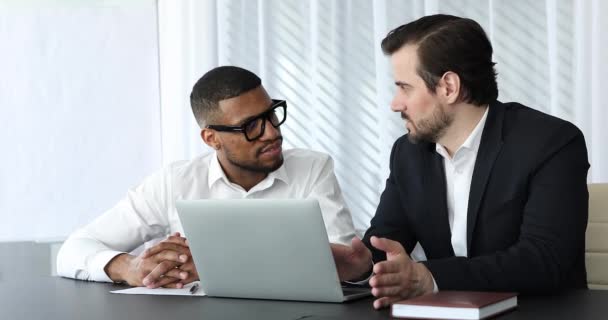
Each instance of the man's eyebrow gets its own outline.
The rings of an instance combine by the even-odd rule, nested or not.
[[[405,82],[401,81],[395,81],[395,83],[394,81],[395,85],[401,87],[406,86],[411,87],[411,85]]]
[[[237,122],[237,126],[239,126],[243,125],[249,121],[259,116],[259,114],[257,115],[253,115],[243,119]]]
[[[255,115],[250,116],[238,122],[238,125],[242,125],[248,122],[249,121],[259,117],[264,114],[270,110],[270,108],[266,110],[265,111]]]

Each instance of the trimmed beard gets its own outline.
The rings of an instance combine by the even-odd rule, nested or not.
[[[417,123],[412,123],[416,130],[415,133],[409,132],[407,136],[409,141],[415,144],[421,141],[436,143],[444,135],[446,130],[452,123],[454,119],[454,116],[446,113],[442,105],[438,104],[428,119],[422,119]],[[408,117],[407,121],[411,121]]]
[[[226,158],[231,164],[244,170],[259,173],[263,173],[268,174],[275,171],[281,167],[284,163],[284,159],[282,153],[281,154],[277,161],[267,166],[260,165],[255,161],[240,161],[236,159],[236,158],[230,150],[226,149]],[[257,156],[261,155],[261,150],[268,145],[266,145],[257,150],[256,155]],[[272,144],[278,140],[282,141],[283,137],[280,137],[271,142]]]

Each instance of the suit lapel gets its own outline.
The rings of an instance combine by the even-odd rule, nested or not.
[[[470,255],[472,236],[474,231],[478,213],[484,194],[491,171],[497,156],[502,148],[502,129],[504,117],[504,109],[501,103],[496,101],[490,105],[478,152],[472,177],[469,198],[467,214],[467,249]]]
[[[435,144],[429,144],[428,149],[423,152],[425,156],[424,159],[425,172],[424,179],[424,187],[425,203],[428,204],[428,211],[426,215],[424,225],[428,226],[427,232],[431,233],[436,241],[433,241],[434,248],[424,248],[428,259],[448,257],[454,256],[454,252],[451,243],[451,233],[449,227],[449,220],[447,208],[447,199],[446,182],[443,162],[443,158],[435,150]]]

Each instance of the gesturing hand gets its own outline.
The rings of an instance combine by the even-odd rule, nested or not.
[[[387,306],[399,300],[424,294],[433,292],[434,285],[433,278],[429,270],[423,264],[412,261],[400,243],[384,238],[378,238],[372,235],[371,243],[374,247],[385,252],[387,256],[387,260],[375,264],[373,270],[375,274],[370,280],[369,283],[372,288],[372,294],[379,299],[374,300],[374,308],[379,309]]]

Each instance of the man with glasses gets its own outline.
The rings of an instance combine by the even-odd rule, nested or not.
[[[257,76],[249,71],[238,67],[224,66],[208,71],[194,86],[190,97],[193,114],[201,128],[201,139],[216,152],[212,154],[172,164],[144,180],[142,184],[128,192],[127,197],[88,225],[74,232],[66,241],[58,254],[57,271],[59,275],[83,280],[125,282],[133,286],[180,288],[198,278],[186,239],[181,236],[183,231],[175,207],[176,199],[297,198],[313,198],[319,201],[330,242],[347,244],[354,235],[354,228],[350,214],[343,200],[339,186],[333,171],[333,162],[328,155],[302,149],[282,150],[282,138],[280,127],[287,118],[287,103],[283,100],[271,100]],[[128,254],[144,243],[168,235],[168,237],[137,255]]]

